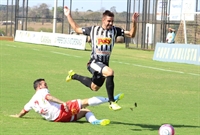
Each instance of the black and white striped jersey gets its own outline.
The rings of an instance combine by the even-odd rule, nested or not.
[[[91,26],[93,27],[88,27],[82,28],[84,36],[85,35],[86,35],[90,36],[91,40],[92,47],[91,60],[95,60],[103,63],[108,65],[111,53],[114,46],[115,41],[118,35],[119,36],[124,36],[124,30],[118,27],[114,27],[114,26],[110,29],[108,30],[103,28],[99,26]]]

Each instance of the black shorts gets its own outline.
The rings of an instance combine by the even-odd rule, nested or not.
[[[108,66],[108,64],[105,64],[101,62],[98,62],[94,60],[92,61],[91,61],[87,64],[87,68],[92,75],[93,75],[92,80],[93,83],[100,87],[102,86],[105,80],[105,78],[102,73],[102,69],[106,66]]]

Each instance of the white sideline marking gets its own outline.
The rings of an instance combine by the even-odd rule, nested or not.
[[[57,52],[53,51],[50,51],[53,53],[63,55],[74,57],[81,58],[83,57],[76,55],[72,55],[64,53]]]
[[[113,62],[121,64],[131,65],[139,67],[151,69],[163,71],[168,72],[172,72],[182,74],[186,74],[194,76],[200,76],[200,74],[191,73],[187,73],[180,71],[169,70],[160,68],[153,67],[140,65],[136,64],[133,64],[124,62],[110,61]],[[82,56],[75,55],[71,55],[64,53],[57,52],[53,51],[50,51],[53,53],[62,55],[74,57],[78,58],[82,58]],[[8,46],[12,47],[16,47],[18,46],[6,44]],[[41,51],[38,49],[34,49],[32,50]]]
[[[200,76],[199,74],[192,73],[188,73],[189,75]]]
[[[172,72],[183,74],[185,72],[177,71],[169,70],[160,68],[152,67],[139,65],[137,64],[131,64],[135,66],[142,67],[152,69],[163,71]]]
[[[5,44],[8,46],[15,47],[17,46],[13,45]]]
[[[32,48],[34,49],[31,50],[40,51],[39,49]]]
[[[125,63],[123,64],[130,65],[130,63],[129,63]]]
[[[182,74],[186,74],[196,76],[200,76],[200,74],[191,73],[187,73],[180,71],[169,70],[160,68],[153,67],[140,65],[136,64],[126,63],[114,61],[111,62],[113,62],[121,64],[131,65],[139,67],[151,69],[163,71],[168,72],[172,72]]]

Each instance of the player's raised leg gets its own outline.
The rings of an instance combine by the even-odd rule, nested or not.
[[[66,78],[66,82],[68,82],[72,80],[76,80],[80,82],[87,87],[91,89],[91,82],[92,84],[91,78],[85,76],[79,75],[72,70],[71,70],[69,71],[68,72],[68,76]]]
[[[81,104],[82,108],[84,108],[88,106],[96,106],[104,103],[108,103],[109,102],[109,98],[105,97],[98,96],[94,97],[93,97],[86,99],[81,100]],[[114,97],[115,101],[116,102],[124,98],[124,93],[121,93],[119,94]]]
[[[76,73],[72,70],[68,71],[68,76],[66,78],[66,82],[68,82],[72,80],[72,76]]]

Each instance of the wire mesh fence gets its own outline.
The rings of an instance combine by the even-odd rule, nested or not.
[[[129,30],[132,25],[131,21],[131,17],[134,12],[139,12],[140,14],[137,25],[137,33],[135,38],[128,38],[118,37],[117,42],[124,43],[126,47],[131,48],[143,49],[154,50],[157,42],[165,42],[169,26],[176,30],[176,36],[175,43],[185,43],[183,28],[184,28],[181,20],[174,21],[169,19],[170,3],[171,5],[172,0],[128,0],[123,3],[127,6],[124,12],[115,12],[115,20],[114,25],[126,29],[124,30]],[[8,4],[8,0],[6,5],[0,5],[0,17],[2,18],[1,22],[0,35],[9,36],[14,36],[16,30],[38,31],[51,32],[53,31],[53,9],[51,10],[44,3],[36,7],[30,7],[27,0],[19,1],[21,0],[11,0]],[[90,10],[84,11],[80,11],[76,10],[72,10],[72,15],[74,19],[81,27],[85,27],[93,25],[101,25],[101,16],[102,12],[101,10],[95,11]],[[187,29],[188,43],[196,44],[200,44],[200,30],[200,26],[199,15],[196,15],[194,20],[186,22]],[[61,6],[57,8],[56,29],[56,33],[60,33],[69,34],[73,32],[63,13],[63,7]],[[199,0],[194,0],[195,4],[198,5]],[[196,10],[198,8],[196,5]]]

